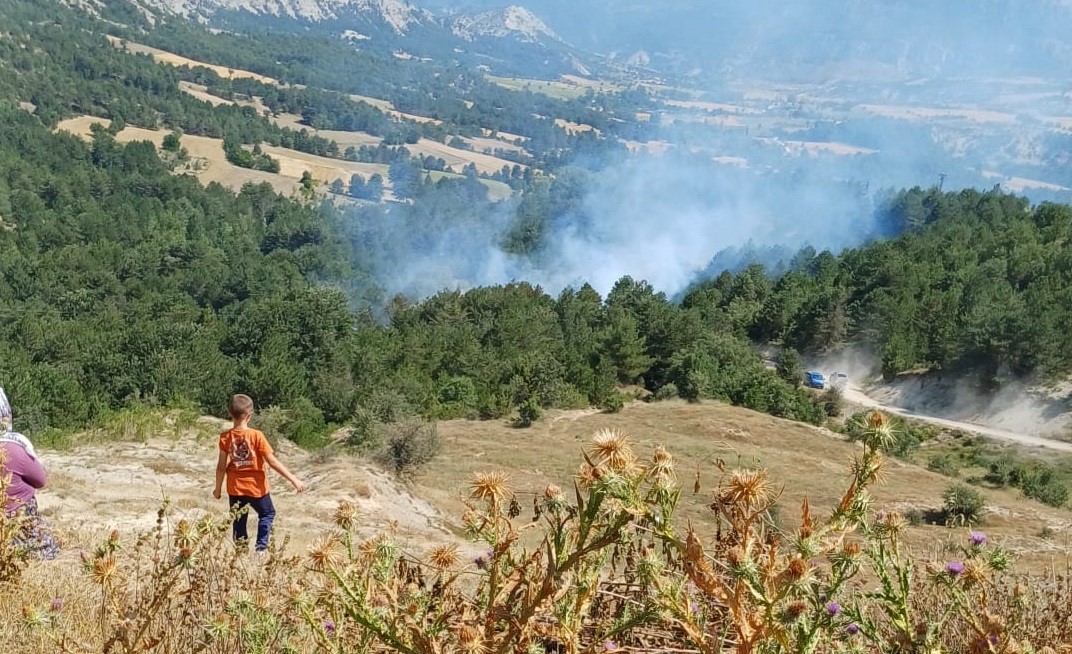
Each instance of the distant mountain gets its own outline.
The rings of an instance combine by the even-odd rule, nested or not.
[[[585,73],[599,66],[594,58],[574,48],[556,34],[541,17],[521,6],[511,6],[465,12],[432,10],[423,5],[399,0],[132,0],[151,14],[179,16],[215,27],[230,30],[267,29],[305,33],[310,31],[345,38],[359,48],[391,52],[403,51],[409,54],[441,61],[484,66],[499,74],[517,76],[554,77],[563,73]]]
[[[513,37],[523,41],[534,42],[543,42],[547,40],[562,41],[541,19],[526,8],[514,5],[501,9],[485,11],[470,15],[461,15],[454,18],[451,22],[453,34],[467,41],[473,41],[481,37],[491,37],[500,38]]]
[[[391,28],[397,34],[405,34],[412,26],[435,21],[434,17],[429,11],[420,9],[402,0],[139,0],[146,7],[208,22],[218,15],[228,12],[245,12],[250,14],[317,22],[342,20],[359,16],[380,21]]]

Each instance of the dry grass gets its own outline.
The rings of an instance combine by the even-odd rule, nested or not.
[[[945,119],[964,120],[977,123],[990,123],[1013,124],[1017,121],[1015,114],[997,111],[968,108],[946,108],[912,107],[893,105],[861,104],[857,109],[869,114],[905,120],[924,120]]]
[[[148,54],[156,61],[174,66],[195,67],[204,67],[211,70],[221,77],[226,79],[241,78],[249,78],[267,84],[278,86],[287,86],[276,79],[248,71],[211,64],[191,59],[169,52],[148,46],[134,43],[112,36],[107,36],[108,40],[116,47],[138,54]]]
[[[587,86],[559,81],[549,81],[533,79],[500,77],[486,74],[488,81],[508,89],[517,91],[525,90],[546,95],[551,98],[563,100],[572,100],[583,96],[588,90]]]
[[[417,492],[450,516],[462,509],[469,474],[474,470],[504,468],[510,471],[514,489],[538,493],[548,482],[570,487],[578,454],[592,432],[615,427],[629,435],[643,458],[661,444],[673,453],[682,474],[699,474],[701,492],[693,496],[689,482],[678,511],[681,518],[691,520],[702,529],[709,521],[707,506],[720,474],[714,464],[720,459],[730,466],[755,466],[769,469],[776,484],[786,488],[777,504],[790,516],[806,497],[817,514],[827,511],[839,500],[839,480],[845,479],[852,457],[858,447],[833,432],[714,402],[695,404],[674,401],[648,404],[636,402],[617,415],[588,411],[552,412],[528,429],[515,429],[498,422],[448,421],[438,426],[445,453],[415,478]],[[983,528],[1018,557],[1018,569],[1039,571],[1065,568],[1072,563],[1072,525],[1067,512],[1023,499],[1017,491],[980,489],[989,504]],[[942,505],[942,493],[951,483],[950,478],[892,459],[880,484],[873,490],[877,507],[907,512],[912,509],[935,510]],[[929,525],[910,527],[905,542],[922,552],[940,551],[963,538],[964,531]]]
[[[347,184],[351,176],[356,174],[367,179],[377,173],[386,179],[388,166],[381,164],[359,163],[324,157],[273,146],[262,146],[265,152],[280,161],[280,173],[272,173],[237,167],[227,161],[223,151],[222,139],[188,135],[182,135],[181,144],[189,153],[193,167],[191,172],[204,184],[215,182],[238,191],[245,183],[267,182],[278,192],[290,195],[298,191],[302,174],[308,170],[316,180],[326,184],[338,179]],[[116,137],[119,142],[150,141],[159,147],[168,131],[126,126]],[[111,122],[106,119],[87,116],[82,116],[61,121],[56,127],[86,139],[90,138],[90,125],[97,122],[106,126]]]

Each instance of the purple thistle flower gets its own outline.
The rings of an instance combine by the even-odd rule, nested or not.
[[[858,625],[854,623],[851,623],[845,627],[845,631],[848,635],[853,636],[859,633],[859,629]]]
[[[474,563],[478,569],[483,570],[487,569],[487,560],[482,556],[478,556],[474,561]]]
[[[831,615],[838,615],[841,611],[841,607],[839,603],[834,600],[826,605],[827,612]]]
[[[619,645],[613,641],[608,640],[603,643],[603,647],[604,651],[614,651],[618,649]]]
[[[51,612],[58,612],[63,609],[64,604],[64,600],[60,597],[54,597],[51,603]]]
[[[334,621],[329,618],[324,621],[323,626],[325,633],[330,637],[334,637],[336,627]]]
[[[965,570],[965,566],[962,562],[958,561],[948,561],[945,567],[946,572],[951,575],[954,576],[962,574]]]
[[[971,532],[969,535],[969,540],[973,546],[981,546],[987,542],[987,537],[985,533],[979,532]]]

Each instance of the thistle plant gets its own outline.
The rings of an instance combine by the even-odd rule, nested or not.
[[[953,618],[965,620],[978,642],[986,642],[991,649],[969,651],[1001,651],[1009,636],[994,621],[974,616],[966,608],[983,599],[989,572],[1003,570],[1009,558],[1001,549],[985,547],[985,540],[976,535],[961,560],[931,574],[932,591],[942,598],[942,614],[920,616],[913,560],[902,551],[901,538],[908,523],[896,512],[873,513],[869,489],[878,481],[884,463],[881,451],[897,438],[888,419],[880,412],[869,413],[862,432],[863,453],[852,463],[849,484],[828,519],[816,520],[806,499],[802,505],[799,527],[792,533],[782,533],[767,517],[779,494],[763,470],[737,470],[726,474],[710,507],[716,516],[717,534],[706,546],[693,528],[671,542],[683,553],[681,569],[677,576],[666,573],[649,578],[661,607],[700,651],[743,654],[878,651],[893,653],[927,651],[943,642],[943,627]],[[873,578],[878,588],[861,594],[853,588]]]
[[[328,542],[310,557],[310,568],[322,576],[320,587],[306,597],[303,611],[309,625],[331,624],[331,630],[322,629],[321,642],[339,652],[359,644],[413,654],[450,651],[496,653],[551,650],[580,653],[598,643],[610,643],[650,617],[639,602],[610,621],[590,620],[605,584],[615,572],[610,560],[619,546],[647,537],[652,531],[667,529],[677,497],[668,480],[673,476],[672,462],[664,450],[657,451],[650,466],[642,465],[622,434],[606,430],[595,435],[570,498],[561,488],[550,484],[533,502],[534,518],[522,521],[519,502],[506,473],[494,470],[472,476],[469,509],[464,519],[468,534],[484,550],[468,565],[461,565],[455,550],[441,545],[424,561],[412,561],[385,541],[369,541],[344,557]],[[334,543],[346,540],[344,527]]]
[[[99,590],[99,604],[95,611],[102,645],[99,650],[94,646],[83,646],[58,635],[64,651],[101,651],[116,654],[190,652],[286,652],[299,640],[295,629],[299,621],[289,617],[284,594],[278,592],[287,579],[285,562],[273,562],[276,550],[259,570],[231,543],[229,522],[208,516],[195,521],[181,519],[172,529],[168,523],[168,504],[158,510],[156,526],[125,544],[117,529],[90,554],[82,554],[84,573]]]

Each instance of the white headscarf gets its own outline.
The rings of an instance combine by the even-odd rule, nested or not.
[[[32,458],[36,459],[37,455],[34,447],[31,441],[25,436],[20,433],[13,431],[13,415],[10,403],[3,388],[0,386],[0,431],[0,442],[7,441],[16,443],[23,447]]]

